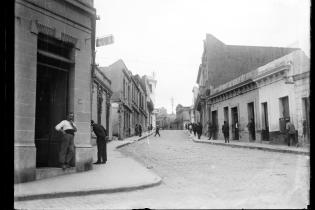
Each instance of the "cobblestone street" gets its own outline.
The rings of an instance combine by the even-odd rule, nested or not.
[[[120,151],[125,155],[135,159],[161,177],[164,181],[160,186],[135,191],[62,198],[15,202],[15,208],[24,209],[63,209],[67,208],[84,209],[151,208],[240,208],[306,208],[308,203],[309,183],[309,156],[303,155],[281,153],[239,148],[234,148],[208,144],[194,143],[184,131],[160,131],[161,137],[150,136],[146,139],[121,148]]]

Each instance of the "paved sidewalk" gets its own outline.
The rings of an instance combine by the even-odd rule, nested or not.
[[[234,147],[239,147],[243,148],[256,149],[274,152],[292,153],[297,154],[308,155],[310,154],[309,147],[299,147],[291,146],[291,147],[284,145],[275,145],[266,143],[246,142],[242,142],[235,140],[230,140],[230,143],[225,143],[224,140],[208,140],[208,137],[202,135],[200,139],[192,133],[193,134],[188,133],[190,132],[186,130],[185,131],[191,138],[194,142],[201,143],[207,143],[211,144],[227,146]]]
[[[115,140],[108,143],[107,150],[108,160],[106,164],[94,165],[92,170],[83,172],[64,175],[34,181],[25,183],[15,184],[14,187],[14,201],[24,200],[28,200],[58,197],[73,196],[100,193],[110,193],[140,189],[157,185],[161,183],[162,179],[134,160],[124,156],[115,149],[145,138],[154,133],[144,132],[142,137],[135,136],[124,140]]]

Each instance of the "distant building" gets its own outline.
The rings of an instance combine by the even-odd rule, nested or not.
[[[185,107],[180,104],[179,103],[176,107],[176,119],[177,129],[181,130],[185,129],[185,125],[190,122],[190,107]]]
[[[213,89],[210,95],[206,98],[211,110],[211,122],[219,126],[214,138],[223,138],[221,128],[223,121],[227,121],[229,125],[231,138],[235,140],[246,141],[254,141],[258,142],[265,141],[269,141],[274,144],[286,144],[285,139],[285,120],[288,119],[294,124],[297,131],[297,136],[300,142],[302,142],[303,126],[305,120],[306,140],[305,144],[309,144],[309,125],[310,121],[309,116],[310,104],[309,106],[310,83],[310,62],[308,57],[300,50],[296,50],[284,56],[274,60]],[[254,134],[252,138],[249,134],[248,123],[252,119],[254,123]],[[235,124],[238,121],[238,128],[237,130]]]
[[[157,81],[155,77],[155,73],[153,72],[151,76],[145,76],[149,86],[149,91],[150,95],[149,93],[150,99],[151,99],[154,106],[156,106],[156,89]],[[150,115],[150,122],[154,128],[155,126],[156,128],[156,114],[154,110]]]
[[[131,124],[131,119],[133,111],[132,104],[131,86],[132,84],[132,75],[123,61],[121,59],[108,66],[107,74],[112,82],[112,88],[113,94],[111,98],[112,110],[111,109],[112,117],[112,135],[117,137],[119,139],[123,139],[132,135],[131,130],[132,129]]]
[[[199,86],[199,92],[194,104],[195,108],[200,114],[200,121],[203,126],[204,133],[207,131],[206,126],[207,122],[210,121],[217,122],[213,120],[211,115],[214,114],[213,118],[216,118],[216,113],[211,111],[211,105],[208,99],[212,94],[214,89],[218,87],[255,69],[292,52],[298,49],[294,48],[266,47],[258,46],[249,46],[227,45],[210,34],[206,34],[206,38],[204,41],[204,50],[202,56],[202,61],[199,67],[197,79],[197,83]],[[215,124],[216,128],[220,125]]]
[[[106,129],[108,133],[108,135],[111,140],[112,137],[111,114],[111,105],[110,101],[113,91],[112,93],[111,86],[111,81],[107,75],[106,74],[107,70],[109,70],[105,67],[97,67],[96,65],[95,70],[93,75],[92,92],[92,120],[97,123],[103,125]]]

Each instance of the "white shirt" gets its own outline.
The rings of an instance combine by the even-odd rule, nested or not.
[[[64,130],[75,129],[76,127],[75,123],[73,122],[72,122],[75,128],[73,128],[68,120],[64,120],[62,121],[57,125],[55,127],[56,130],[59,131],[62,129]]]

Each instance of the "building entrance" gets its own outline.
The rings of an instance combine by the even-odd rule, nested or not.
[[[252,120],[253,126],[252,124],[252,129],[249,128],[249,140],[251,141],[255,141],[256,137],[255,126],[255,119],[254,108],[254,104],[252,101],[250,104],[249,102],[247,106],[248,114],[248,120],[249,124]]]
[[[55,42],[51,39],[47,37],[39,35],[38,43],[37,66],[36,98],[35,125],[35,135],[36,157],[36,167],[55,167],[59,165],[58,157],[61,137],[59,132],[55,131],[54,127],[62,120],[66,119],[68,103],[68,92],[69,71],[72,63],[66,58],[64,54],[58,54],[59,49],[64,53],[69,48],[61,49],[60,44]]]
[[[231,113],[232,129],[232,139],[237,140],[239,140],[239,126],[238,115],[238,111],[237,107],[233,107],[232,109],[231,107]]]
[[[213,139],[217,139],[218,137],[218,128],[219,128],[218,124],[218,120],[217,111],[212,111],[212,124],[214,129],[213,130]]]

